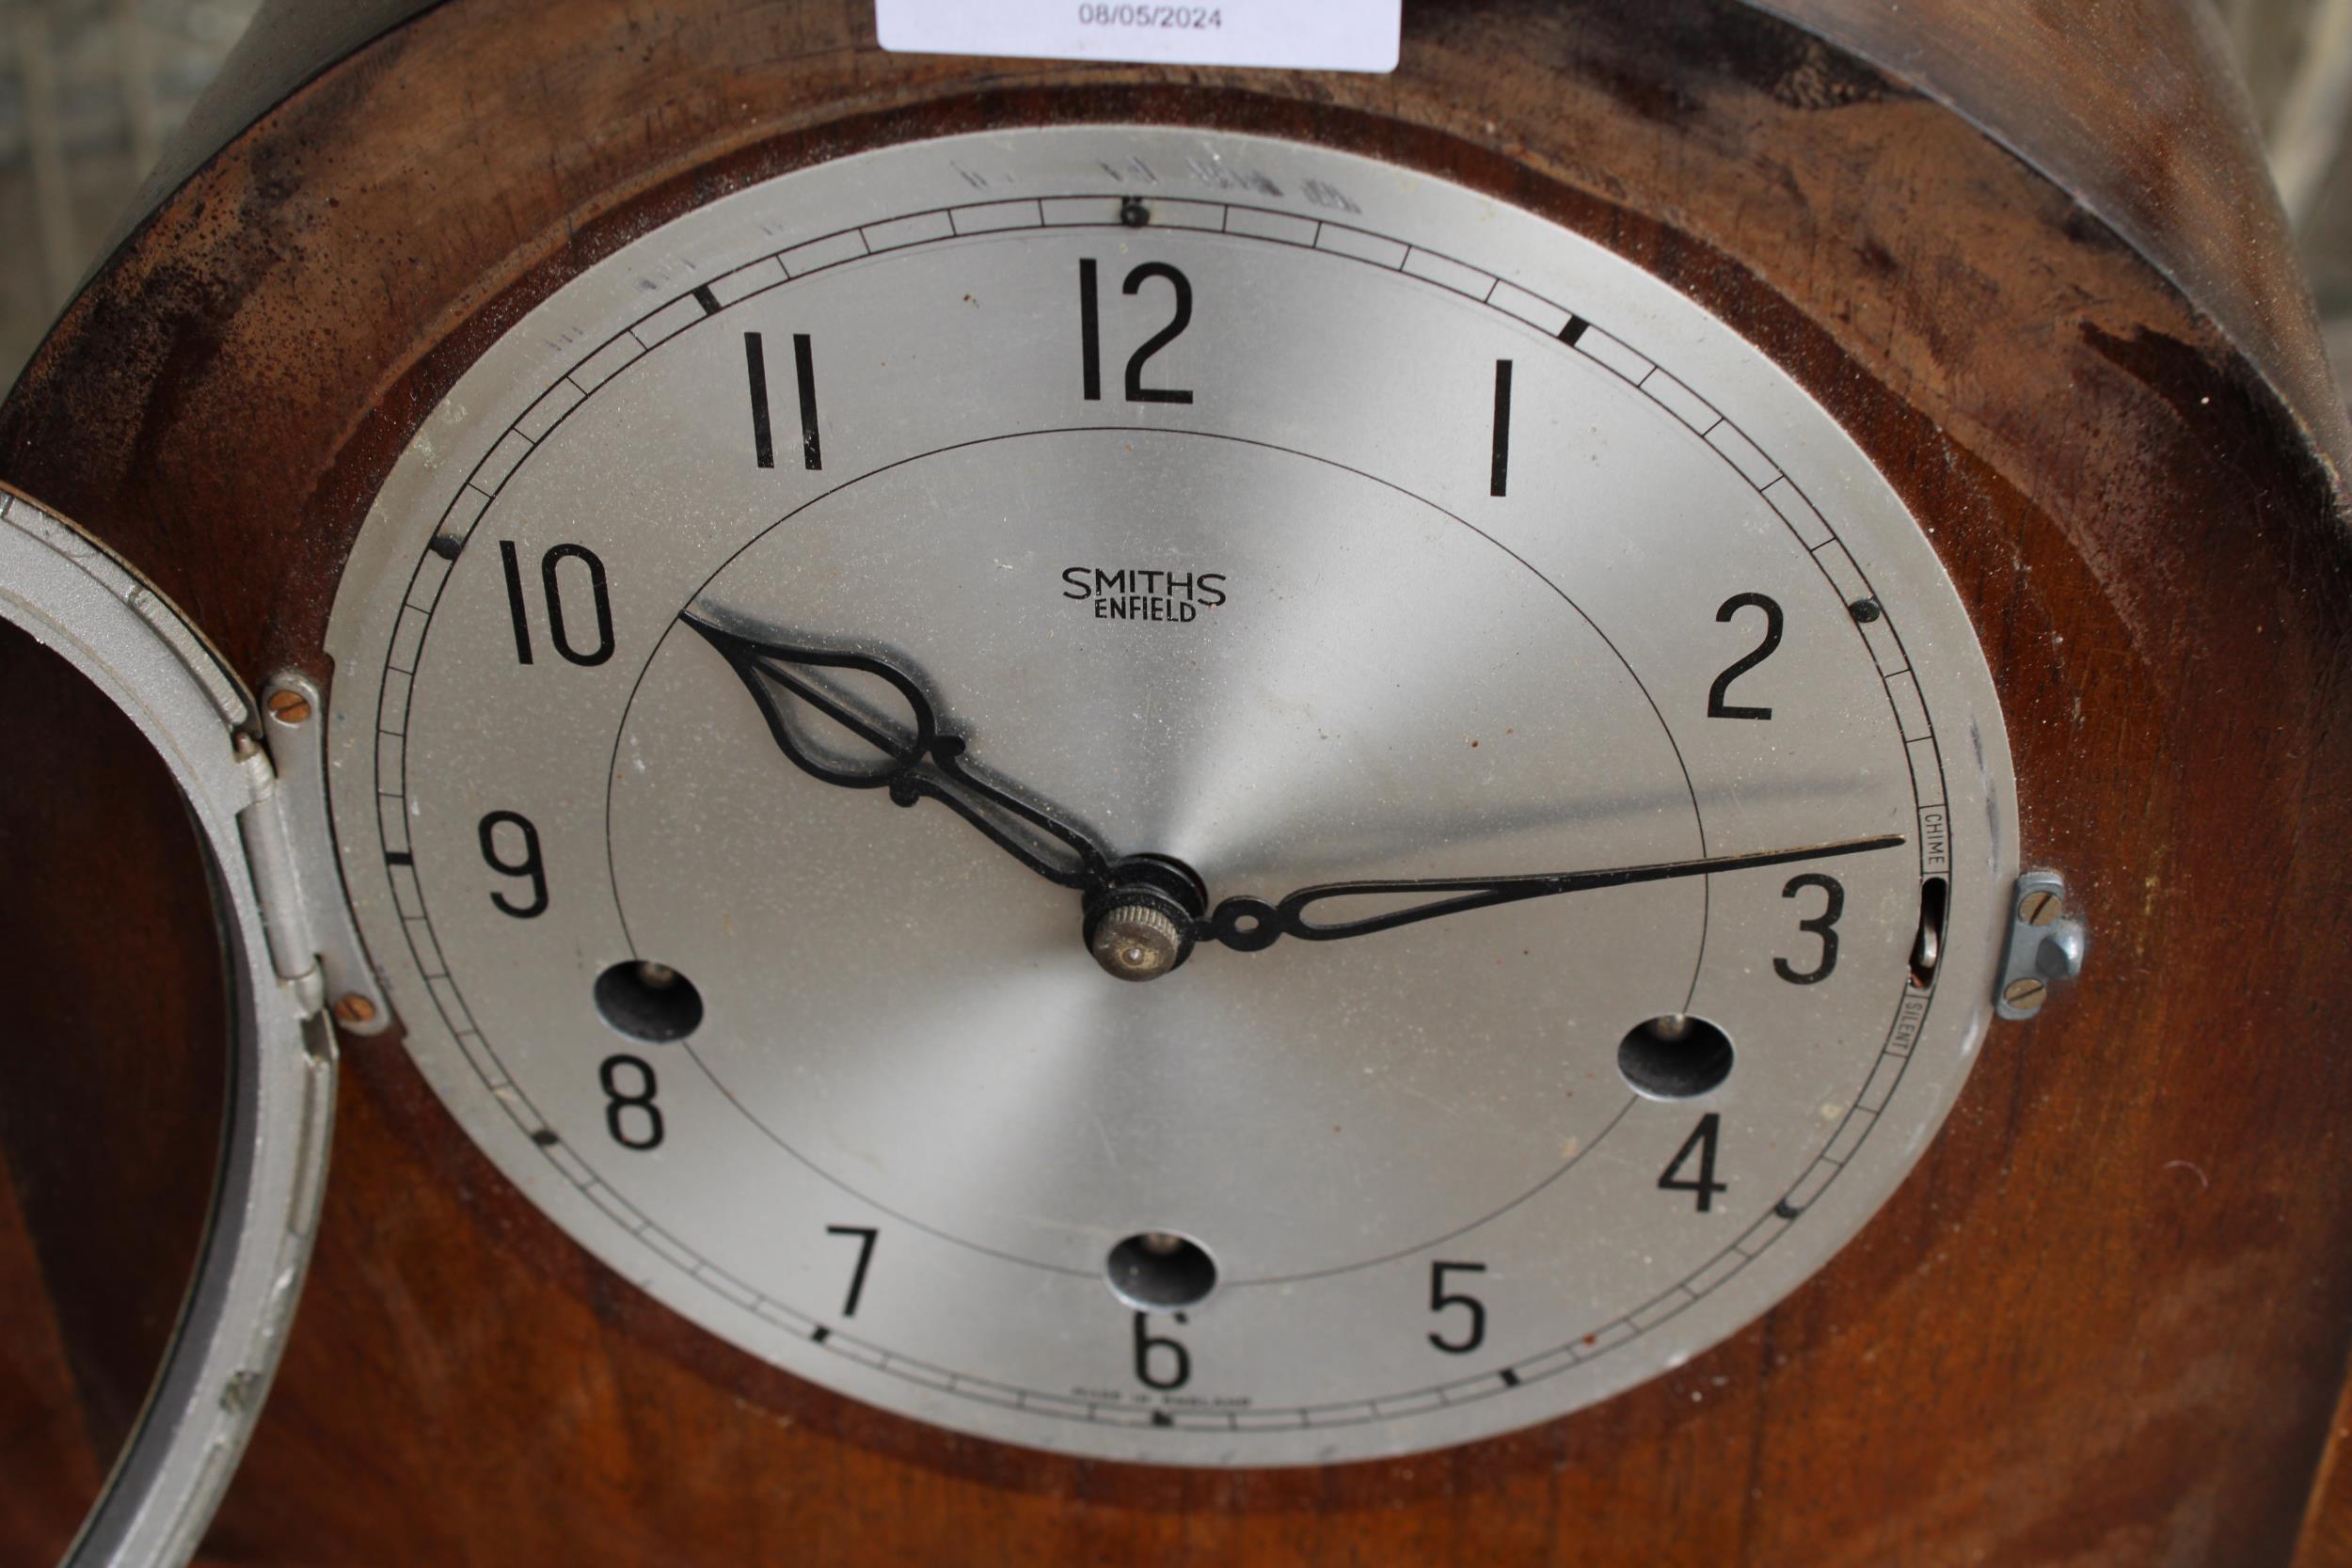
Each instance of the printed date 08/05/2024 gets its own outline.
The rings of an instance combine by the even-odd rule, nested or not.
[[[1077,8],[1076,17],[1080,25],[1189,30],[1216,30],[1221,28],[1221,9],[1201,7],[1126,4],[1083,4]]]

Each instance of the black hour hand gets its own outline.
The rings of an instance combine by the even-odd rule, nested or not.
[[[690,611],[679,618],[724,657],[753,697],[783,754],[809,776],[837,787],[883,790],[896,804],[910,807],[928,798],[944,803],[1033,872],[1060,886],[1091,891],[1106,880],[1107,858],[1089,835],[1056,810],[988,773],[967,759],[965,738],[941,729],[932,699],[915,674],[871,655],[790,643],[739,631]]]

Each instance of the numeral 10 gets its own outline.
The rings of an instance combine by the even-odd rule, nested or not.
[[[584,546],[569,543],[553,546],[541,555],[538,573],[548,639],[557,653],[569,663],[581,666],[598,666],[612,657],[616,644],[606,569],[599,557]],[[535,662],[526,586],[518,548],[513,541],[501,541],[500,546],[517,661],[524,666]],[[567,618],[564,581],[580,578],[583,571],[595,631],[594,641],[583,647],[572,635],[582,624],[577,606]],[[577,562],[584,570],[567,573],[560,569],[565,562]]]

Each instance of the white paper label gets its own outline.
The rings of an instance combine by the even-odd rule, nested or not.
[[[1134,0],[876,0],[879,38],[884,49],[903,52],[1386,72],[1394,70],[1399,56],[1401,0],[1209,0],[1200,4]]]

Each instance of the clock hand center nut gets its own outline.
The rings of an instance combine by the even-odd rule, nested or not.
[[[1138,855],[1111,865],[1105,885],[1086,901],[1082,934],[1086,946],[1105,973],[1122,980],[1140,981],[1158,978],[1178,969],[1192,953],[1206,893],[1198,874],[1181,863],[1157,855]]]
[[[1152,980],[1171,972],[1185,957],[1191,944],[1173,918],[1154,903],[1138,900],[1115,902],[1091,922],[1088,947],[1105,973],[1125,981]]]

